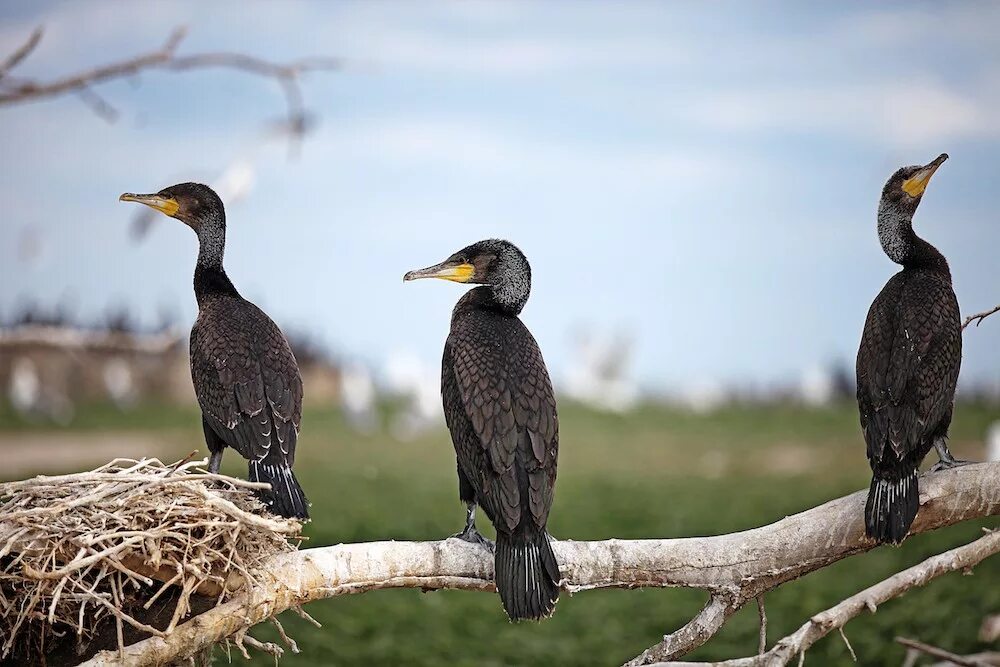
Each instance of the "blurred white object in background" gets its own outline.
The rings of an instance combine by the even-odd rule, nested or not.
[[[426,364],[416,355],[408,351],[395,350],[389,354],[385,366],[385,377],[388,391],[402,400],[401,410],[393,419],[390,425],[390,433],[399,440],[410,440],[443,422],[443,411],[440,390],[440,367]]]
[[[631,360],[632,342],[627,336],[620,334],[610,337],[596,336],[584,329],[576,338],[575,353],[566,378],[565,392],[567,396],[593,408],[623,413],[633,408],[638,398],[638,389],[633,379],[628,376],[628,368]]]
[[[719,381],[708,378],[701,378],[682,388],[678,395],[680,404],[697,413],[703,414],[708,413],[724,405],[728,399],[725,388]]]
[[[833,375],[828,368],[818,364],[809,367],[804,371],[800,379],[799,392],[800,399],[807,405],[814,406],[821,406],[828,405],[834,397],[835,388]]]
[[[35,362],[26,357],[18,357],[13,363],[9,382],[8,395],[11,405],[23,418],[32,418],[39,417],[51,420],[62,425],[69,424],[75,413],[74,404],[65,393],[53,382],[47,387]]]
[[[13,364],[8,391],[9,400],[14,409],[21,415],[26,415],[37,411],[41,397],[41,385],[35,365],[31,359],[22,357],[16,359]]]
[[[1000,420],[993,422],[987,430],[986,443],[986,461],[991,461],[995,462],[1000,461]]]
[[[118,356],[109,360],[104,364],[102,378],[109,397],[116,406],[121,409],[132,407],[137,402],[138,393],[133,380],[132,371],[128,362]]]
[[[373,434],[377,427],[376,395],[375,388],[371,373],[365,364],[352,360],[341,367],[341,406],[348,423],[353,429],[364,434]]]

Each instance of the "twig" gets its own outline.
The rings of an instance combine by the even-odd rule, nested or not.
[[[895,637],[896,642],[906,647],[949,662],[965,667],[989,667],[988,663],[978,660],[958,655],[928,644],[899,636]]]
[[[38,45],[43,35],[43,28],[39,25],[31,34],[25,44],[17,49],[0,64],[0,80],[10,71],[26,58]]]
[[[975,320],[977,328],[985,318],[999,311],[1000,311],[1000,304],[991,309],[968,316],[964,321],[962,325],[962,331],[971,324]]]
[[[764,594],[756,596],[757,608],[758,606],[759,631],[758,654],[762,655],[766,650],[767,624],[767,618],[764,601]]]

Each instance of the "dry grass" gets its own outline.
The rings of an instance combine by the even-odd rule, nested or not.
[[[163,637],[190,613],[193,593],[223,598],[247,582],[254,583],[253,569],[267,557],[295,548],[301,526],[296,521],[263,515],[264,506],[254,497],[253,490],[266,486],[202,471],[205,461],[182,461],[168,466],[155,459],[117,459],[90,472],[24,480],[0,485],[0,661],[16,656],[20,661],[44,654],[54,639],[74,634],[78,649],[84,648],[103,621],[111,621],[120,648],[128,629]],[[172,604],[167,623],[148,624],[148,611],[155,605]]]

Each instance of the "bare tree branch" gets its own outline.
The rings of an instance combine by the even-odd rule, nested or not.
[[[998,305],[993,308],[985,311],[968,316],[964,321],[962,325],[963,330],[967,327],[975,320],[977,328],[985,318],[999,311],[1000,311],[1000,305]]]
[[[112,122],[118,115],[113,106],[93,91],[93,86],[107,81],[136,75],[144,71],[157,70],[181,72],[194,69],[223,68],[241,71],[275,80],[279,85],[285,98],[289,127],[293,128],[304,124],[305,114],[299,82],[300,75],[310,71],[339,69],[342,65],[341,59],[326,57],[310,57],[286,63],[276,63],[242,53],[213,52],[179,56],[176,52],[186,33],[186,28],[180,27],[173,31],[159,49],[123,60],[63,76],[48,82],[21,79],[2,81],[2,75],[29,55],[41,39],[42,33],[40,28],[36,30],[26,44],[13,53],[0,67],[0,106],[44,99],[72,92],[78,94],[99,116]]]
[[[692,587],[709,591],[709,602],[694,620],[636,659],[637,664],[674,659],[706,642],[735,610],[764,592],[851,555],[869,550],[877,546],[864,536],[863,513],[866,491],[860,491],[758,529],[713,537],[585,542],[563,541],[552,543],[563,574],[562,586],[572,593],[595,588]],[[455,589],[494,591],[492,555],[483,547],[456,540],[433,542],[386,542],[338,545],[304,550],[275,557],[254,576],[260,584],[238,593],[232,600],[179,625],[167,638],[152,637],[126,647],[122,656],[114,652],[99,653],[87,665],[160,664],[182,660],[201,649],[239,633],[287,609],[318,599],[390,588]],[[982,463],[926,475],[921,480],[921,507],[910,534],[922,533],[970,519],[1000,514],[1000,463]]]
[[[988,663],[971,657],[961,656],[928,644],[914,640],[902,637],[896,637],[895,641],[903,646],[951,663],[967,667],[990,667]]]
[[[795,632],[781,640],[769,651],[763,655],[720,662],[711,664],[726,667],[773,667],[787,664],[797,656],[801,656],[817,641],[833,631],[842,629],[846,623],[867,610],[874,613],[880,605],[949,572],[968,570],[988,557],[1000,552],[1000,531],[993,531],[973,542],[932,557],[912,567],[898,573],[852,596],[832,607],[814,616]],[[675,662],[656,663],[655,667],[691,667],[710,663]],[[975,662],[960,664],[980,664]]]
[[[17,49],[0,64],[0,80],[11,70],[23,61],[38,45],[43,35],[43,30],[40,25],[32,33],[26,43]]]

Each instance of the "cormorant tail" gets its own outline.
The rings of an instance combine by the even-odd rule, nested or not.
[[[559,595],[559,568],[545,531],[532,525],[525,530],[521,528],[514,535],[498,531],[495,552],[495,576],[496,586],[504,608],[511,621],[526,619],[538,620],[551,616]]]
[[[249,463],[248,479],[253,482],[264,482],[271,485],[271,491],[258,491],[257,495],[269,508],[271,512],[284,517],[305,519],[309,517],[308,510],[308,503],[299,483],[290,467],[284,464],[271,464],[252,459]]]
[[[898,544],[904,539],[919,509],[919,497],[916,467],[896,474],[877,473],[873,476],[865,509],[865,523],[866,533],[869,537],[884,543]]]

